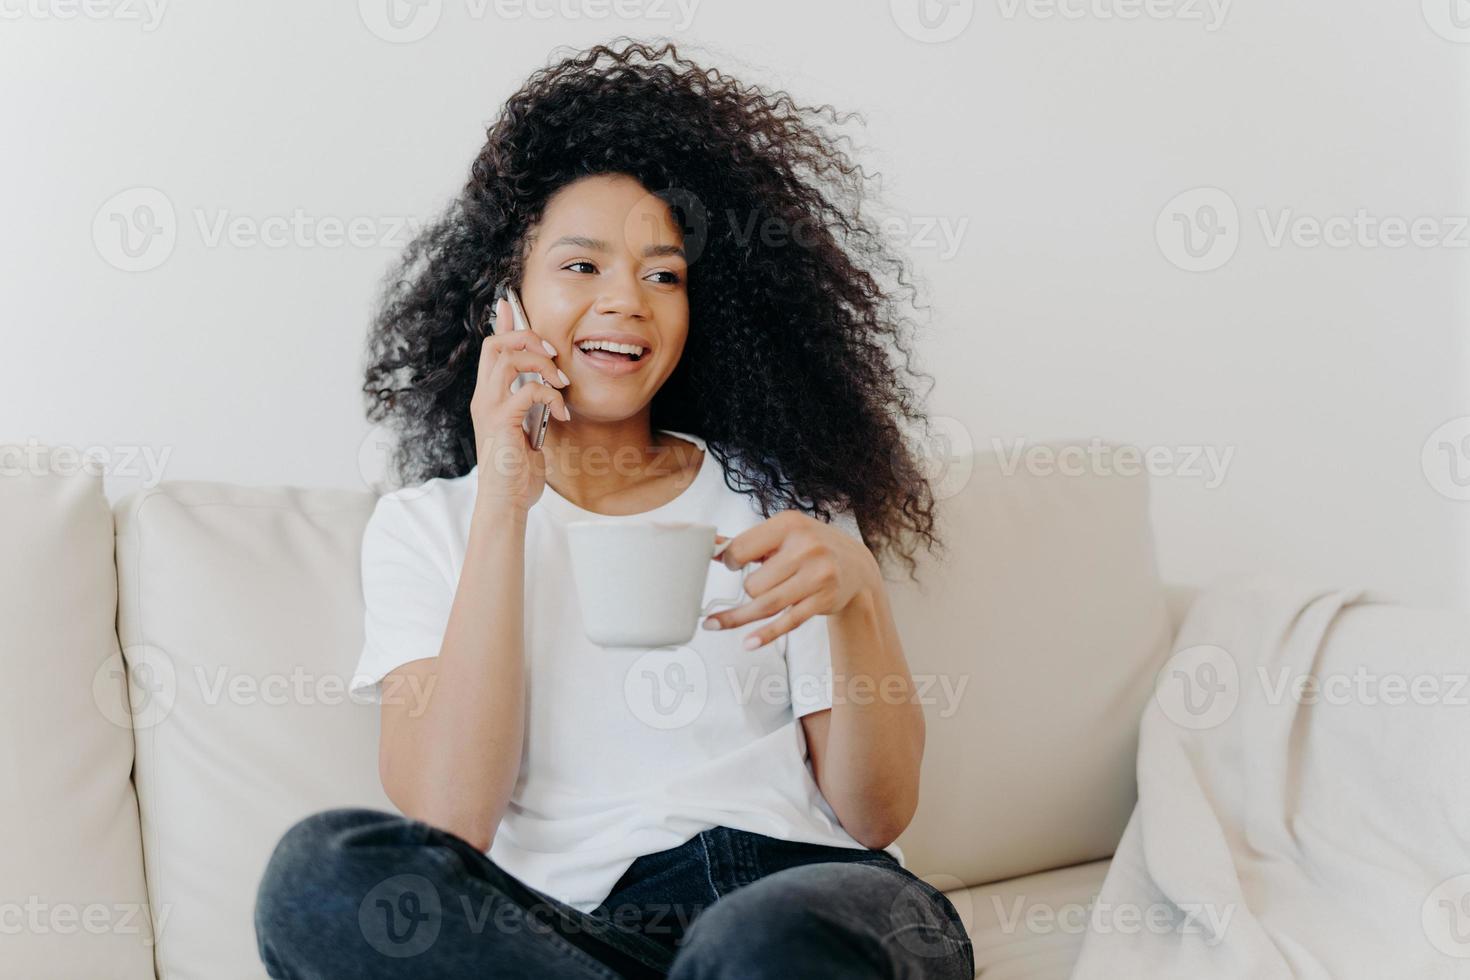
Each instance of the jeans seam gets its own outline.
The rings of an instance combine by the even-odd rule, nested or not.
[[[746,834],[735,834],[741,869],[742,884],[750,884],[762,877],[755,839]]]
[[[699,838],[703,849],[706,879],[716,901],[721,897],[721,893],[715,883],[712,868],[712,858],[708,847],[707,832],[701,832]]]
[[[731,889],[738,889],[752,882],[747,854],[747,842],[744,834],[738,830],[722,827],[718,832],[722,856],[725,858],[725,876]]]
[[[950,929],[928,923],[910,923],[893,930],[882,938],[885,944],[893,937],[904,931],[920,928],[930,928],[936,930],[955,951],[967,953],[973,965],[973,941],[969,936],[965,926],[953,904],[945,895],[932,885],[896,863],[891,868],[921,887],[931,906],[935,907],[949,924]]]
[[[964,924],[953,904],[939,889],[915,875],[913,879],[928,888],[933,893],[929,896],[931,902],[937,905],[961,937],[968,941],[968,935]]]
[[[906,923],[878,937],[879,942],[891,959],[903,960],[913,953],[899,942],[895,942],[896,937],[906,933],[924,930],[936,933],[950,954],[965,954],[967,950],[972,950],[972,941],[961,930],[959,939],[955,939],[947,930],[932,923]],[[894,947],[902,949],[903,955],[894,957]]]
[[[959,938],[955,940],[942,925],[924,922],[901,925],[878,937],[885,950],[890,951],[890,938],[909,930],[924,928],[936,930],[957,953],[972,947],[972,943],[956,913],[952,909],[951,903],[935,890],[935,894],[924,893],[930,904],[952,925]],[[883,868],[909,880],[932,889],[926,882],[894,863],[863,860],[845,863],[862,864]],[[839,912],[834,918],[849,927],[860,931],[867,928],[871,922]]]

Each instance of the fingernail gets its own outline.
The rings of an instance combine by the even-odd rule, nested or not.
[[[571,415],[569,407],[564,404],[561,406],[564,414],[564,421],[570,421]]]
[[[758,636],[751,636],[744,641],[743,648],[748,651],[753,650],[760,646],[761,642]]]
[[[548,354],[555,356],[557,355],[557,350],[550,342],[543,339],[543,345]]]
[[[703,628],[707,630],[718,630],[722,628],[722,624],[716,619],[711,618],[705,620],[703,623]]]
[[[564,386],[570,383],[568,376],[560,369],[558,369],[558,375]]]

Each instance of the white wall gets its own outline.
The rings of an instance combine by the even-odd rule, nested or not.
[[[383,3],[130,3],[0,0],[0,123],[7,149],[0,157],[0,440],[101,447],[111,455],[113,499],[153,478],[146,463],[123,464],[135,446],[164,459],[163,477],[361,488],[380,474],[359,399],[362,343],[375,287],[402,237],[396,222],[430,217],[458,188],[498,104],[561,43],[580,47],[616,34],[667,34],[717,49],[719,66],[790,89],[799,101],[862,111],[869,124],[849,126],[899,218],[935,312],[921,352],[937,383],[931,407],[977,448],[1091,435],[1136,443],[1182,465],[1203,450],[1229,455],[1223,474],[1174,473],[1154,481],[1161,564],[1168,577],[1198,583],[1226,570],[1264,568],[1386,589],[1418,602],[1470,606],[1470,489],[1470,443],[1458,428],[1420,454],[1440,423],[1470,416],[1466,281],[1466,95],[1470,35],[1449,18],[1454,0],[1220,4],[1223,0],[955,0],[928,33],[906,0],[793,4],[758,0],[626,0],[642,19],[592,15],[611,5],[424,0],[419,41],[388,42]],[[1431,219],[1419,234],[1450,243],[1401,247],[1271,245],[1257,214]],[[257,228],[298,213],[307,221],[367,219],[372,245],[293,247],[208,242],[221,217]],[[1186,271],[1168,201],[1198,187],[1220,188],[1239,211],[1202,271]],[[113,218],[151,200],[133,188],[156,188],[176,213],[174,247],[156,268],[128,273]]]

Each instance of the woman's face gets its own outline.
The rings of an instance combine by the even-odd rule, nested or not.
[[[582,420],[613,421],[629,418],[644,409],[678,364],[688,332],[687,264],[682,249],[682,234],[666,204],[629,175],[597,175],[580,179],[563,187],[549,199],[540,223],[535,227],[523,277],[522,300],[532,328],[557,348],[556,362],[572,383],[562,391],[575,423]],[[599,336],[645,348],[637,362],[615,353],[586,353],[578,347]]]

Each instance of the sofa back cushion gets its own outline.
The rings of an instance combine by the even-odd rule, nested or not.
[[[137,980],[153,977],[153,923],[146,895],[137,803],[129,777],[134,758],[127,687],[115,632],[116,594],[112,517],[99,475],[81,470],[42,447],[0,446],[0,536],[8,555],[0,565],[0,668],[6,680],[0,687],[0,784],[5,792],[0,820],[0,973],[7,977],[48,978],[104,977]]]
[[[172,912],[156,952],[162,977],[264,978],[252,928],[255,891],[275,843],[292,823],[320,809],[361,805],[392,811],[377,776],[378,709],[346,696],[363,638],[358,556],[362,531],[376,498],[365,492],[268,488],[181,481],[133,494],[117,504],[120,633],[135,689],[136,777],[151,900]]]
[[[894,613],[911,671],[924,690],[927,733],[918,814],[899,840],[909,868],[944,889],[975,885],[1111,856],[1136,799],[1135,763],[1138,721],[1174,632],[1157,570],[1149,520],[1147,474],[1110,464],[1112,450],[1097,455],[1100,465],[1073,466],[1092,455],[1059,445],[1037,449],[1024,460],[991,452],[951,459],[937,481],[944,490],[938,523],[948,552],[922,562],[915,585],[898,569],[885,566]]]

